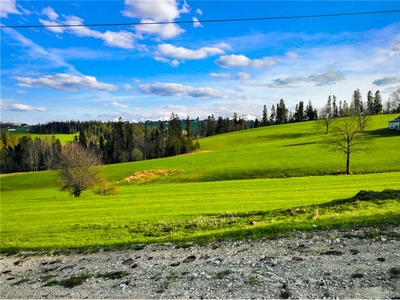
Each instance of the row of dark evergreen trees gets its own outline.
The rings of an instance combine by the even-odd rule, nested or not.
[[[54,122],[42,125],[33,126],[34,133],[43,133],[58,134],[57,130],[64,132],[70,132],[69,123],[73,129],[79,129],[79,133],[75,137],[74,142],[97,153],[105,164],[117,163],[172,156],[188,153],[198,148],[199,144],[193,138],[190,119],[188,117],[184,122],[185,127],[182,131],[182,121],[173,113],[166,127],[162,121],[159,127],[150,127],[145,124],[140,125],[122,121],[103,123],[95,121],[85,122]],[[37,137],[33,140],[29,135],[19,138],[10,132],[2,131],[0,143],[0,151],[1,157],[0,161],[1,173],[36,171],[56,168],[58,158],[62,150],[61,142],[53,136],[44,138]]]

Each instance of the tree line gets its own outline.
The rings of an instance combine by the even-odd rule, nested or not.
[[[315,109],[310,101],[306,104],[302,101],[296,104],[294,112],[287,109],[284,99],[271,106],[269,114],[266,104],[263,106],[262,117],[254,120],[246,120],[234,113],[233,118],[227,118],[210,116],[204,120],[196,120],[201,124],[193,130],[192,121],[188,117],[182,120],[173,112],[168,122],[159,121],[157,126],[149,126],[147,122],[143,124],[136,124],[125,122],[120,118],[117,122],[83,121],[53,122],[31,126],[30,132],[38,134],[63,134],[78,133],[75,137],[74,142],[96,153],[104,164],[127,162],[171,156],[188,153],[200,147],[197,138],[252,128],[296,122],[320,120],[316,123],[326,127],[326,134],[335,119],[352,115],[357,117],[362,130],[367,116],[376,114],[400,112],[400,89],[392,93],[387,103],[383,105],[379,90],[374,93],[369,91],[367,95],[367,101],[363,102],[361,92],[357,89],[353,93],[351,102],[337,101],[336,95],[330,95],[327,102],[319,112]],[[62,146],[59,140],[54,137],[37,137],[33,139],[29,136],[18,137],[9,132],[2,130],[0,144],[0,165],[1,173],[19,172],[45,170],[57,168],[56,162],[62,151]]]
[[[159,127],[151,128],[145,124],[141,125],[124,122],[121,118],[116,122],[101,123],[96,121],[84,122],[56,122],[43,125],[33,126],[33,131],[39,133],[48,132],[56,134],[53,130],[59,129],[63,132],[71,132],[72,128],[80,130],[73,142],[98,155],[104,164],[110,164],[173,156],[191,152],[199,147],[199,143],[194,140],[189,117],[184,121],[185,127],[182,131],[182,122],[177,115],[173,113],[167,125],[161,122]],[[63,150],[60,141],[54,137],[37,137],[33,140],[29,135],[19,138],[8,131],[2,131],[0,143],[0,149],[1,157],[0,161],[1,173],[20,172],[46,170],[57,168],[57,161]]]

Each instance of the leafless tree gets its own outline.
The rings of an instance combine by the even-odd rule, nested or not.
[[[369,123],[369,119],[365,118],[361,124],[359,120],[359,116],[349,115],[337,119],[335,123],[332,127],[332,133],[333,133],[328,141],[332,151],[338,152],[344,154],[346,158],[346,174],[350,174],[350,167],[351,155],[355,152],[368,150],[368,146],[365,140],[366,133],[365,129]]]
[[[62,190],[69,190],[74,197],[79,197],[83,191],[105,183],[105,180],[103,175],[103,171],[100,165],[102,160],[92,151],[76,143],[71,143],[66,145],[65,145],[58,161],[58,175],[62,184]]]

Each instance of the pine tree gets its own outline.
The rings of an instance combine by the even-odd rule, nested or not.
[[[382,109],[383,107],[382,102],[382,98],[378,89],[375,94],[373,105],[374,114],[382,114]]]
[[[271,109],[270,122],[271,124],[275,124],[276,120],[276,110],[274,105],[272,105]]]
[[[268,124],[268,114],[266,105],[264,105],[263,110],[262,122],[262,126],[267,126]]]
[[[368,115],[372,115],[375,114],[374,99],[374,97],[371,90],[370,90],[367,95],[367,113]]]

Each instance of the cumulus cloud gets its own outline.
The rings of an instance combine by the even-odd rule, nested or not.
[[[113,101],[112,104],[114,106],[123,108],[127,108],[129,106],[124,104],[123,104],[116,101]]]
[[[387,76],[383,78],[375,80],[373,83],[374,85],[381,86],[396,84],[400,83],[400,75],[396,75],[392,76]]]
[[[205,47],[195,50],[188,49],[181,47],[176,47],[170,44],[162,44],[158,46],[157,54],[164,56],[182,60],[190,60],[201,59],[205,58],[209,56],[221,54],[226,53],[222,49],[215,47]]]
[[[243,72],[240,72],[236,74],[236,79],[243,80],[247,80],[251,78],[251,75],[247,73]]]
[[[125,17],[140,19],[142,24],[156,22],[170,22],[180,17],[181,13],[187,13],[191,10],[189,6],[185,0],[181,8],[178,7],[179,4],[174,0],[169,0],[157,1],[156,6],[153,1],[139,1],[125,0],[125,9],[121,12]],[[154,35],[164,39],[172,38],[184,32],[182,28],[175,24],[154,24],[150,25],[145,25],[135,26],[136,33],[140,38],[144,34]]]
[[[186,86],[181,84],[173,83],[162,83],[158,82],[153,84],[147,84],[139,85],[139,89],[145,94],[153,94],[161,96],[185,97],[202,98],[227,98],[228,94],[208,87],[204,88],[195,88],[191,86]]]
[[[111,47],[116,47],[126,49],[130,49],[134,48],[134,34],[130,32],[122,30],[118,32],[107,31],[103,33],[99,31],[93,30],[85,26],[79,26],[75,27],[70,27],[66,28],[60,27],[47,27],[47,29],[55,33],[59,33],[68,32],[75,35],[79,37],[91,37],[103,40],[104,44]],[[58,19],[58,14],[50,7],[48,7],[44,9],[43,8],[42,13],[46,15],[50,20],[39,19],[39,22],[45,26],[64,25],[83,25],[84,20],[76,16],[66,16],[64,21]]]
[[[29,105],[21,104],[11,104],[10,106],[10,110],[13,111],[45,111],[47,110],[43,107],[34,107]]]
[[[18,77],[14,78],[20,83],[17,85],[24,87],[44,87],[59,90],[74,91],[80,88],[84,88],[88,89],[110,91],[116,90],[118,89],[115,85],[98,82],[96,78],[91,76],[78,76],[66,74],[58,74],[56,75],[46,75],[40,78],[35,79],[27,77]]]
[[[0,10],[0,17],[7,18],[9,14],[21,14],[21,13],[16,7],[16,1],[14,0],[7,0],[3,1],[3,0],[1,1]]]
[[[199,21],[197,17],[192,17],[193,22],[193,26],[196,28],[199,27],[203,27],[203,26]]]
[[[168,23],[170,24],[152,24],[136,26],[136,35],[140,38],[144,38],[144,34],[151,35],[155,35],[163,39],[170,39],[175,37],[185,32],[186,31],[177,25],[172,23]],[[141,24],[151,23],[155,21],[147,19],[145,20],[141,20]]]
[[[214,78],[223,78],[225,79],[230,77],[230,74],[228,73],[210,73],[210,76]]]
[[[215,61],[215,63],[221,67],[225,68],[234,67],[253,67],[255,68],[266,67],[274,65],[281,60],[279,58],[271,57],[265,57],[261,59],[250,59],[247,57],[243,55],[235,55],[231,54],[233,55],[226,55],[222,56]]]
[[[132,18],[141,19],[149,18],[158,21],[171,21],[179,17],[180,15],[177,2],[175,0],[171,0],[157,1],[157,3],[150,1],[139,1],[125,0],[125,9],[121,12],[124,16]]]

